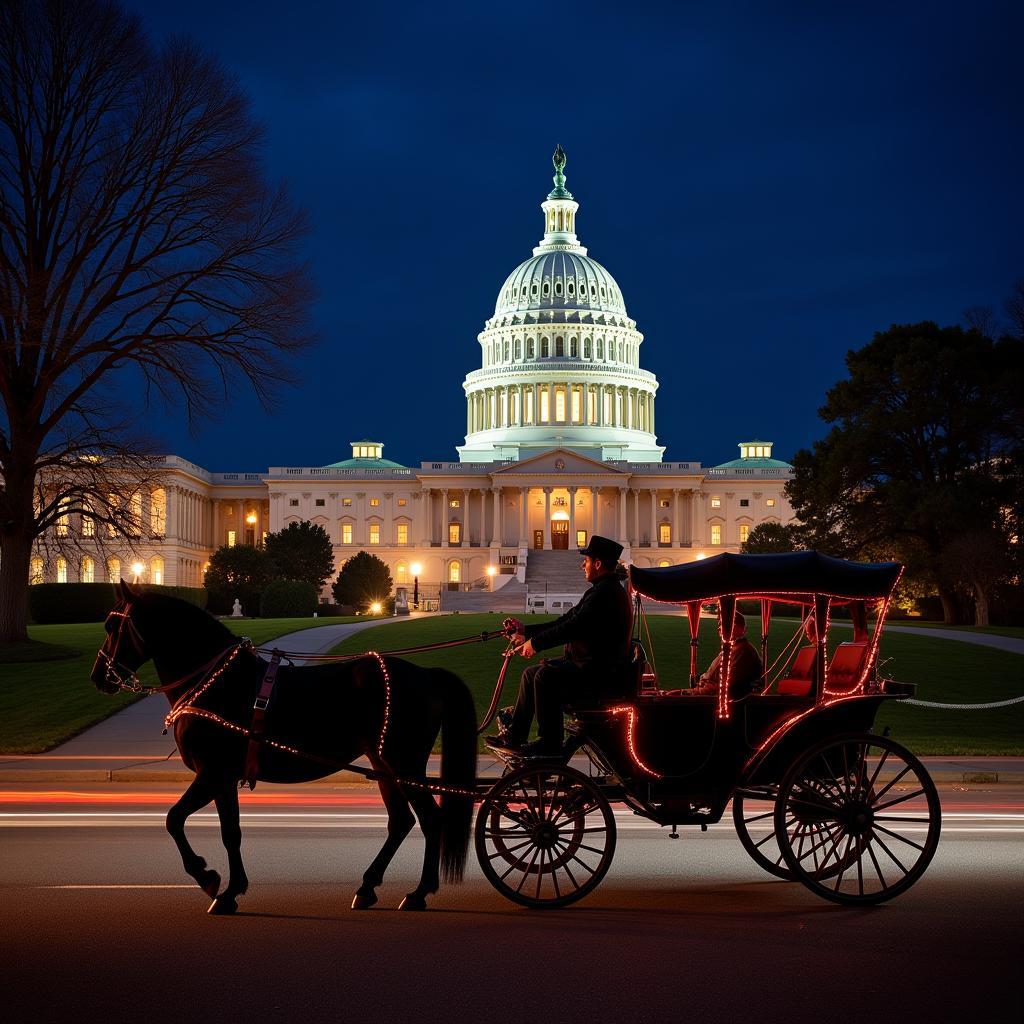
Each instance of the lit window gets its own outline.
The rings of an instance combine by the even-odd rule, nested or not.
[[[44,566],[43,559],[39,556],[35,556],[30,559],[29,580],[29,584],[33,585],[44,583]]]
[[[370,507],[380,507],[380,498],[370,498],[369,503]]]
[[[776,503],[776,499],[772,498],[768,498],[766,501],[766,505],[770,508],[775,507]]]
[[[352,498],[342,498],[342,507],[352,507]]]
[[[234,547],[236,544],[236,531],[229,529],[227,537],[227,545],[230,547]]]
[[[577,423],[581,422],[582,414],[582,388],[574,386],[572,390],[571,407],[571,418],[573,423]]]
[[[461,576],[461,569],[459,561],[452,561],[449,566],[449,571],[448,576],[449,582],[456,583],[460,582]]]
[[[672,563],[668,560],[663,559],[659,563],[659,567],[664,568],[669,567]]]
[[[163,585],[164,560],[158,556],[151,559],[150,566],[150,578],[152,583],[158,585]]]
[[[88,556],[83,556],[80,567],[80,581],[84,583],[94,583],[94,560]]]
[[[457,523],[449,523],[449,543],[454,545],[455,544],[461,544],[461,524]]]
[[[721,536],[721,525],[717,524],[713,524],[711,527],[711,544],[715,546],[721,545],[722,541]]]
[[[555,388],[555,418],[556,422],[564,422],[566,418],[566,396],[564,387],[560,386]]]
[[[166,495],[163,488],[158,488],[151,493],[150,508],[150,531],[153,536],[163,536],[166,531]]]
[[[718,497],[712,497],[710,501],[710,507],[717,509],[721,507],[721,499]]]
[[[61,513],[56,520],[55,533],[57,537],[67,537],[69,533],[69,516],[65,513]]]
[[[584,548],[587,544],[587,530],[576,530],[576,542],[578,548]]]
[[[400,585],[408,583],[408,571],[407,564],[403,561],[399,561],[396,566],[396,583]]]
[[[58,557],[56,561],[56,581],[59,583],[67,583],[67,563],[66,559],[62,557]]]
[[[400,508],[407,505],[407,499],[403,498],[397,498],[397,504]]]
[[[119,583],[121,575],[121,564],[118,558],[113,557],[108,559],[107,564],[108,583]]]
[[[95,537],[95,521],[91,515],[83,512],[81,520],[81,532],[83,537]]]
[[[375,523],[369,525],[369,544],[374,545],[379,545],[380,541],[380,525]]]
[[[739,539],[741,543],[747,541],[749,534],[749,525],[745,524],[741,524],[739,527]]]
[[[549,422],[550,406],[550,398],[548,389],[544,386],[540,392],[540,422],[545,423]]]
[[[671,524],[664,523],[659,525],[659,543],[664,544],[671,544]]]
[[[408,525],[403,523],[399,523],[396,528],[397,538],[397,544],[404,546],[408,544]]]
[[[528,359],[534,359],[534,339],[530,337],[527,341],[527,348],[526,355]]]
[[[352,545],[352,523],[343,523],[341,529],[342,543],[346,545]]]
[[[450,499],[449,504],[450,508],[461,508],[461,503],[459,499]]]
[[[669,499],[659,499],[659,507],[665,509],[670,508],[670,503]]]

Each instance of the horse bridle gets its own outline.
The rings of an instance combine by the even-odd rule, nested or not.
[[[132,604],[128,602],[122,610],[114,609],[108,614],[107,623],[112,618],[120,619],[115,636],[113,649],[108,655],[102,647],[98,653],[106,662],[105,680],[119,689],[134,693],[141,693],[146,691],[135,670],[129,669],[118,662],[118,654],[126,633],[134,651],[140,658],[140,665],[148,658],[143,639],[131,617]]]

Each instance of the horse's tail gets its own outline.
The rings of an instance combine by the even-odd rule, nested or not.
[[[465,791],[461,793],[442,790],[440,803],[442,816],[441,865],[444,880],[448,882],[462,881],[467,857],[474,805],[473,794],[476,776],[477,740],[475,706],[469,690],[460,678],[446,669],[435,668],[431,670],[439,687],[442,704],[442,727],[441,781],[443,785]]]

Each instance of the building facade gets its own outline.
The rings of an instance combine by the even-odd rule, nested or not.
[[[482,365],[465,377],[466,436],[455,461],[426,461],[414,469],[386,460],[380,441],[352,441],[352,457],[327,466],[281,466],[262,473],[211,472],[174,455],[163,459],[160,488],[135,496],[141,527],[135,537],[109,537],[90,555],[87,518],[72,515],[57,528],[76,533],[76,566],[44,539],[31,568],[33,581],[127,579],[199,587],[212,552],[221,545],[260,544],[265,535],[302,520],[320,524],[333,540],[336,568],[360,549],[372,552],[388,564],[400,598],[417,582],[426,591],[507,590],[510,605],[540,605],[529,594],[552,593],[551,568],[560,557],[541,553],[565,551],[564,561],[594,533],[615,537],[625,546],[624,559],[645,566],[674,564],[738,549],[751,529],[763,522],[789,523],[794,515],[783,491],[792,467],[772,457],[771,441],[741,442],[739,459],[710,468],[693,461],[665,461],[655,433],[656,376],[641,367],[642,336],[611,273],[590,257],[576,235],[577,202],[566,188],[561,147],[555,152],[555,186],[542,204],[545,236],[502,284],[493,313],[478,336]]]

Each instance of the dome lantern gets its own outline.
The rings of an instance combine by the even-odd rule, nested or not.
[[[555,187],[542,205],[545,221],[545,236],[534,250],[535,255],[545,252],[561,250],[573,250],[586,254],[586,249],[581,246],[575,233],[575,218],[579,205],[565,186],[564,168],[566,163],[566,156],[559,143],[553,155],[552,160],[556,172],[553,178]]]

